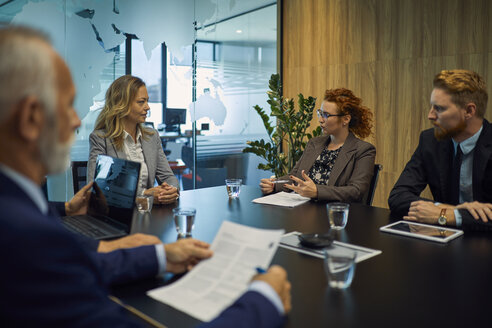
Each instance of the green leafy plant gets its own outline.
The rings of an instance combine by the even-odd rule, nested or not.
[[[316,101],[316,98],[310,97],[306,98],[301,94],[298,95],[298,110],[294,110],[294,99],[286,99],[282,97],[282,89],[279,74],[272,74],[269,82],[268,101],[267,101],[271,108],[271,112],[270,116],[276,118],[276,125],[270,124],[270,118],[260,106],[254,106],[255,111],[259,114],[262,120],[269,137],[269,141],[265,141],[264,139],[246,142],[249,146],[242,150],[245,153],[253,153],[266,160],[266,164],[260,163],[257,169],[273,171],[276,178],[289,173],[301,156],[309,139],[313,137],[321,135],[322,131],[319,126],[310,133],[306,132],[312,119]]]

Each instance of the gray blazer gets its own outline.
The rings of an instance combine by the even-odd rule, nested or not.
[[[360,140],[351,133],[349,133],[332,169],[329,180],[327,185],[317,185],[318,193],[318,200],[329,201],[358,202],[362,202],[363,198],[368,190],[374,171],[374,167],[376,151],[375,147],[370,143]],[[330,140],[329,136],[322,136],[311,139],[307,144],[302,156],[289,174],[301,178],[302,169],[307,174],[322,151],[328,144]],[[275,184],[275,191],[291,191],[280,184]],[[289,179],[288,174],[278,179]]]
[[[179,189],[179,184],[177,179],[171,169],[163,151],[161,140],[157,131],[153,130],[154,134],[149,136],[147,140],[142,137],[142,148],[144,157],[148,170],[148,175],[147,188],[153,188],[155,179],[161,184],[165,182]],[[90,135],[90,151],[87,172],[87,182],[93,181],[97,155],[102,154],[118,158],[126,159],[126,156],[123,150],[117,150],[115,146],[110,139],[102,137],[106,132],[103,130],[92,131]]]

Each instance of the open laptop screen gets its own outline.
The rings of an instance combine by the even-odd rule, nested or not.
[[[100,218],[104,217],[108,217],[122,225],[122,228],[129,231],[131,227],[140,169],[140,163],[117,158],[113,158],[105,155],[98,155],[95,174],[93,189],[89,204],[88,213],[91,216]]]

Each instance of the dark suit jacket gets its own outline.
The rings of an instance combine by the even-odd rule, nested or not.
[[[0,218],[0,323],[7,327],[132,327],[139,326],[128,318],[123,308],[109,300],[107,288],[109,284],[121,283],[153,276],[157,273],[157,264],[154,246],[147,246],[108,253],[99,253],[86,249],[84,244],[61,225],[58,214],[51,209],[48,215],[42,214],[30,198],[11,180],[0,172],[0,207],[2,211]],[[263,296],[255,292],[248,292],[213,322],[205,325],[209,327],[231,327],[235,326],[262,327],[277,327],[282,323],[283,319],[271,303]]]
[[[454,152],[452,140],[439,141],[435,138],[433,129],[428,129],[421,133],[418,147],[412,156],[392,190],[389,196],[388,202],[393,215],[398,218],[407,215],[411,202],[422,199],[420,195],[428,184],[435,202],[452,204],[450,190],[450,181]],[[484,119],[483,128],[474,150],[473,165],[473,197],[477,202],[492,203],[492,125]],[[487,230],[492,228],[491,224],[475,220],[467,210],[460,210],[463,219],[462,228],[466,230]]]
[[[153,188],[156,178],[159,184],[165,182],[179,189],[179,183],[170,167],[166,157],[163,151],[161,140],[157,131],[153,130],[154,134],[146,139],[142,137],[142,149],[145,161],[148,171],[148,175],[147,188]],[[103,137],[106,131],[100,130],[91,133],[90,138],[90,151],[87,172],[87,181],[89,182],[93,180],[97,155],[102,154],[118,158],[126,159],[126,156],[123,150],[117,150],[111,140]]]
[[[318,193],[318,200],[331,201],[356,202],[361,202],[369,188],[370,182],[374,172],[374,166],[376,151],[375,147],[371,144],[357,138],[350,132],[338,156],[330,174],[330,178],[327,185],[317,185]],[[313,165],[316,159],[327,146],[330,140],[329,136],[313,137],[307,144],[302,156],[296,164],[290,174],[300,178],[303,169],[307,175]],[[291,191],[281,185],[275,185],[275,191]],[[278,179],[288,179],[288,174]]]

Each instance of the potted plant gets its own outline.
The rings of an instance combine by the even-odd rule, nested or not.
[[[294,99],[284,99],[282,96],[282,89],[279,74],[272,74],[269,82],[268,101],[267,101],[271,108],[271,112],[270,116],[276,118],[276,125],[270,124],[270,118],[260,106],[254,106],[255,111],[260,115],[266,130],[269,137],[269,141],[265,141],[264,139],[247,142],[248,146],[242,151],[245,153],[253,153],[266,160],[266,164],[260,163],[257,169],[272,171],[278,177],[289,173],[301,156],[305,148],[307,141],[313,137],[321,135],[322,132],[319,126],[310,133],[306,132],[312,119],[316,101],[316,98],[310,97],[306,98],[301,94],[298,95],[298,110],[294,110]]]

